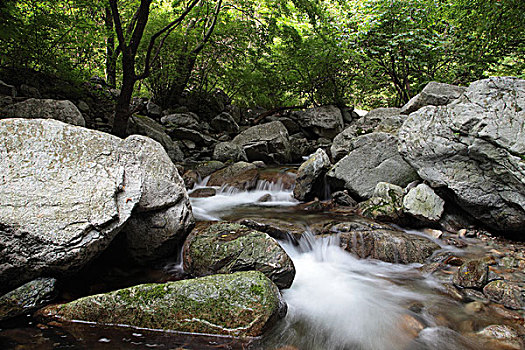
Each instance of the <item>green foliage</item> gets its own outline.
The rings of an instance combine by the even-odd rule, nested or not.
[[[152,68],[152,73],[135,93],[150,95],[162,105],[173,105],[185,91],[202,93],[222,89],[239,105],[271,108],[280,106],[337,104],[364,107],[401,106],[432,80],[464,85],[489,75],[506,75],[525,76],[525,2],[520,0],[376,0],[354,1],[332,0],[224,0],[211,35],[206,39],[207,31],[213,22],[217,0],[202,0],[164,40],[164,46]],[[94,74],[102,76],[108,64],[106,51],[109,41],[115,34],[106,24],[105,0],[8,0],[0,3],[0,68],[22,67],[64,76],[83,78]],[[150,36],[181,15],[189,1],[152,0],[147,27],[136,58],[138,71],[142,71]],[[120,0],[119,6],[123,29],[133,24],[134,12],[138,7],[139,0]],[[118,62],[117,78],[123,69]]]
[[[54,73],[71,77],[80,76],[100,71],[99,61],[104,57],[99,44],[103,44],[103,34],[98,31],[99,12],[102,1],[73,0],[65,1],[58,0],[38,1],[34,0],[20,1],[10,0],[0,6],[0,18],[2,22],[2,28],[0,36],[0,67],[22,67]]]

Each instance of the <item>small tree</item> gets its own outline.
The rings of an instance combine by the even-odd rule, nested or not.
[[[142,73],[136,74],[136,57],[149,17],[152,0],[141,0],[140,4],[133,17],[125,33],[123,27],[118,7],[117,0],[109,0],[112,18],[119,45],[118,49],[121,53],[122,63],[122,79],[121,92],[116,103],[114,121],[112,129],[112,133],[121,137],[125,137],[129,117],[131,116],[130,105],[135,83],[140,80],[146,78],[150,73],[151,64],[156,60],[167,36],[175,29],[197,4],[201,0],[192,0],[180,16],[155,33],[150,38]],[[157,46],[156,41],[160,37],[162,37]]]

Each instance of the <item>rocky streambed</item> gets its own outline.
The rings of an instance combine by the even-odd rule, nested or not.
[[[161,118],[169,136],[155,120],[135,116],[130,126],[132,135],[125,139],[51,119],[53,114],[0,119],[0,248],[0,343],[3,348],[150,348],[363,349],[524,349],[525,255],[523,240],[525,218],[524,117],[525,81],[514,78],[491,78],[460,88],[432,82],[402,109],[378,109],[357,120],[332,105],[293,113],[288,116],[271,116],[261,125],[240,128],[234,117],[220,113],[204,129],[194,115],[168,114]],[[200,146],[214,148],[212,161],[178,162],[209,153]],[[264,163],[287,163],[304,157],[302,164],[269,168]],[[7,108],[6,117],[31,108],[25,105]],[[226,133],[220,142],[204,132],[222,129]],[[54,102],[44,101],[46,108],[56,108]],[[66,113],[79,113],[68,105]]]
[[[191,197],[202,188],[207,188],[202,182],[189,191],[193,209],[197,214],[197,225],[188,238],[180,260],[126,270],[126,265],[93,267],[95,276],[85,275],[85,287],[70,282],[61,293],[59,301],[93,290],[114,290],[116,285],[132,287],[78,299],[74,302],[43,308],[34,317],[24,316],[3,322],[0,338],[6,348],[21,346],[35,347],[118,348],[177,347],[186,348],[321,349],[522,349],[524,332],[523,282],[525,275],[525,245],[493,236],[486,231],[466,230],[456,233],[433,229],[405,230],[356,215],[356,209],[329,201],[300,203],[292,197],[292,189],[281,183],[294,174],[283,168],[264,172],[281,181],[279,185],[260,181],[258,189],[243,191],[214,186],[215,196]],[[214,334],[244,335],[241,339],[201,334]],[[201,221],[208,215],[220,221]],[[165,282],[183,278],[181,282]],[[178,329],[173,332],[159,329]]]

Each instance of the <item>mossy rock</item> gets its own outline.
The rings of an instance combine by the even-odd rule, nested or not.
[[[38,312],[40,316],[50,320],[93,322],[108,325],[121,325],[152,329],[158,329],[185,332],[234,336],[259,336],[278,319],[286,315],[286,307],[276,286],[262,273],[255,271],[246,271],[227,275],[217,275],[162,284],[144,284],[103,294],[85,297],[66,304],[46,308]]]
[[[368,218],[389,222],[400,222],[402,218],[403,189],[401,187],[391,184],[383,182],[379,182],[376,186],[373,197],[363,202],[359,203],[358,209],[362,215]]]
[[[289,288],[295,276],[295,268],[291,259],[275,240],[267,234],[236,223],[221,222],[207,226],[200,226],[191,233],[184,246],[184,266],[186,270],[196,276],[208,275],[218,273],[230,273],[238,271],[255,270],[262,272],[280,288]]]

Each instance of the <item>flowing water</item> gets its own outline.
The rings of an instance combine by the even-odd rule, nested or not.
[[[285,319],[257,345],[263,348],[273,349],[286,346],[294,346],[299,349],[406,349],[410,346],[417,348],[427,346],[438,349],[436,342],[430,340],[425,344],[411,344],[413,337],[406,325],[407,319],[413,318],[424,324],[437,327],[436,323],[429,315],[416,315],[409,306],[431,301],[438,303],[440,298],[426,292],[439,284],[435,280],[421,277],[416,271],[419,265],[407,265],[391,264],[373,260],[360,260],[340,248],[337,236],[316,239],[308,230],[308,224],[319,219],[319,214],[309,216],[285,209],[297,204],[290,191],[260,183],[257,190],[248,192],[220,189],[216,197],[192,199],[193,209],[199,219],[209,220],[253,218],[259,216],[278,217],[284,220],[299,222],[305,226],[305,232],[297,245],[285,241],[280,243],[293,260],[296,270],[296,276],[290,289],[282,291],[288,307],[288,313]],[[258,204],[257,200],[268,193],[273,197],[271,201]],[[463,340],[460,334],[453,334],[457,339]],[[453,349],[461,349],[457,341]]]
[[[486,325],[504,322],[491,312],[473,314],[462,304],[447,296],[440,281],[450,279],[446,273],[432,275],[421,272],[419,264],[404,265],[357,258],[340,248],[337,235],[316,239],[309,230],[310,226],[324,219],[338,217],[333,213],[310,213],[298,208],[290,190],[279,184],[272,184],[262,181],[256,190],[248,192],[217,187],[217,196],[190,199],[196,219],[206,221],[270,218],[298,224],[305,228],[299,241],[285,240],[279,242],[292,259],[296,268],[296,276],[291,288],[281,291],[288,306],[288,314],[272,330],[260,339],[244,342],[218,337],[203,337],[185,334],[121,328],[117,329],[92,325],[80,325],[66,330],[45,326],[36,327],[31,319],[20,327],[0,330],[0,348],[59,348],[112,349],[144,348],[179,349],[245,349],[355,350],[478,349],[485,348],[469,335],[474,330]],[[165,263],[156,279],[160,281],[166,280],[166,276],[183,274],[180,258],[173,262]],[[438,241],[444,251],[450,250],[458,254],[457,249]],[[459,254],[476,254],[466,249]],[[194,188],[206,186],[206,179]],[[346,215],[340,220],[347,221],[352,218]],[[414,234],[422,234],[417,231],[407,231]]]

